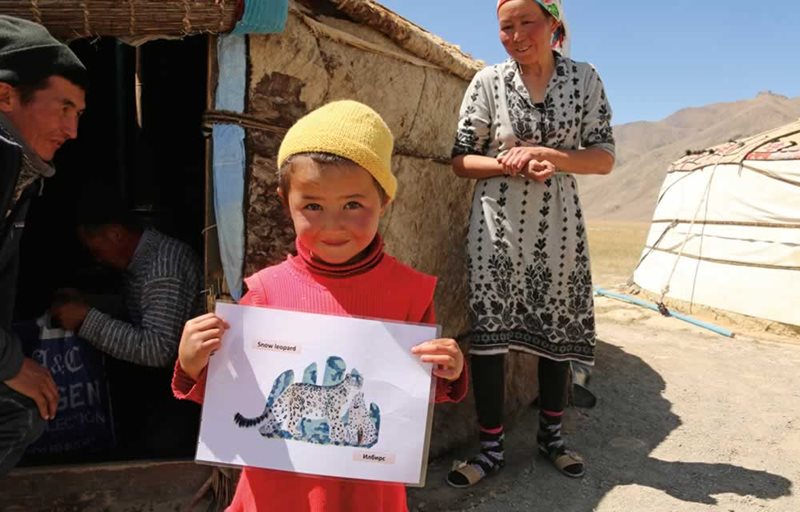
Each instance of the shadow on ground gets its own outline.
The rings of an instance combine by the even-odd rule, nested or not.
[[[662,491],[686,503],[716,504],[715,494],[729,493],[768,500],[791,494],[791,482],[783,476],[723,463],[675,462],[660,460],[649,455],[674,430],[682,424],[680,418],[672,412],[672,404],[662,396],[666,384],[661,376],[641,359],[601,340],[598,344],[598,362],[593,374],[591,388],[599,397],[598,407],[588,410],[572,409],[568,412],[565,429],[569,443],[585,457],[588,463],[587,475],[581,480],[571,480],[561,475],[535,452],[536,412],[532,407],[513,426],[507,434],[506,466],[502,472],[468,490],[451,489],[443,481],[453,459],[433,461],[429,469],[426,489],[409,489],[409,508],[413,511],[497,510],[510,511],[593,511],[611,490],[618,486],[639,485]],[[459,450],[457,457],[468,458],[475,445]]]

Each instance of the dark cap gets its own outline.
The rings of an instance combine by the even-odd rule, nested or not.
[[[0,15],[0,81],[13,85],[31,84],[53,75],[63,76],[81,87],[86,88],[87,76],[85,67],[68,46],[54,38],[42,25],[26,20],[6,15]]]

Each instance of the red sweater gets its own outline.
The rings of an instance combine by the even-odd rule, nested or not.
[[[264,269],[245,280],[249,290],[239,303],[244,305],[265,306],[309,312],[345,316],[360,316],[421,323],[434,323],[433,297],[436,279],[405,266],[384,252],[382,242],[378,236],[363,259],[352,265],[326,265],[312,261],[307,250],[298,242],[298,256],[290,256],[284,263]],[[400,484],[380,483],[300,475],[295,473],[244,467],[229,511],[356,512],[407,511],[405,487]],[[204,371],[195,383],[177,363],[173,379],[173,392],[177,398],[203,402],[206,375]],[[465,368],[459,379],[451,383],[438,379],[435,402],[456,402],[462,400],[467,391],[467,373]]]

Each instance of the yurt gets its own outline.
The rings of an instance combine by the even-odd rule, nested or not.
[[[671,165],[661,188],[645,247],[633,277],[636,284],[663,299],[671,299],[794,326],[800,325],[800,178],[800,121],[741,140],[732,141],[698,152],[688,154]]]

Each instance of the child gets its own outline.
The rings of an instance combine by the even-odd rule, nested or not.
[[[279,180],[278,192],[291,216],[296,233],[297,256],[289,256],[285,262],[264,269],[245,280],[249,290],[239,304],[272,307],[318,313],[424,323],[434,323],[433,301],[435,278],[409,268],[384,252],[382,239],[377,232],[379,219],[396,193],[397,183],[391,171],[392,134],[380,116],[367,106],[353,101],[336,101],[319,108],[298,121],[285,135],[278,154]],[[306,476],[293,473],[245,467],[229,511],[276,510],[307,511],[407,511],[404,485]],[[181,339],[172,387],[176,397],[202,402],[209,356],[218,347],[227,324],[211,312],[187,322]],[[411,349],[424,362],[433,363],[437,379],[436,402],[460,401],[468,390],[464,359],[457,343],[451,339],[436,339],[421,344]]]

